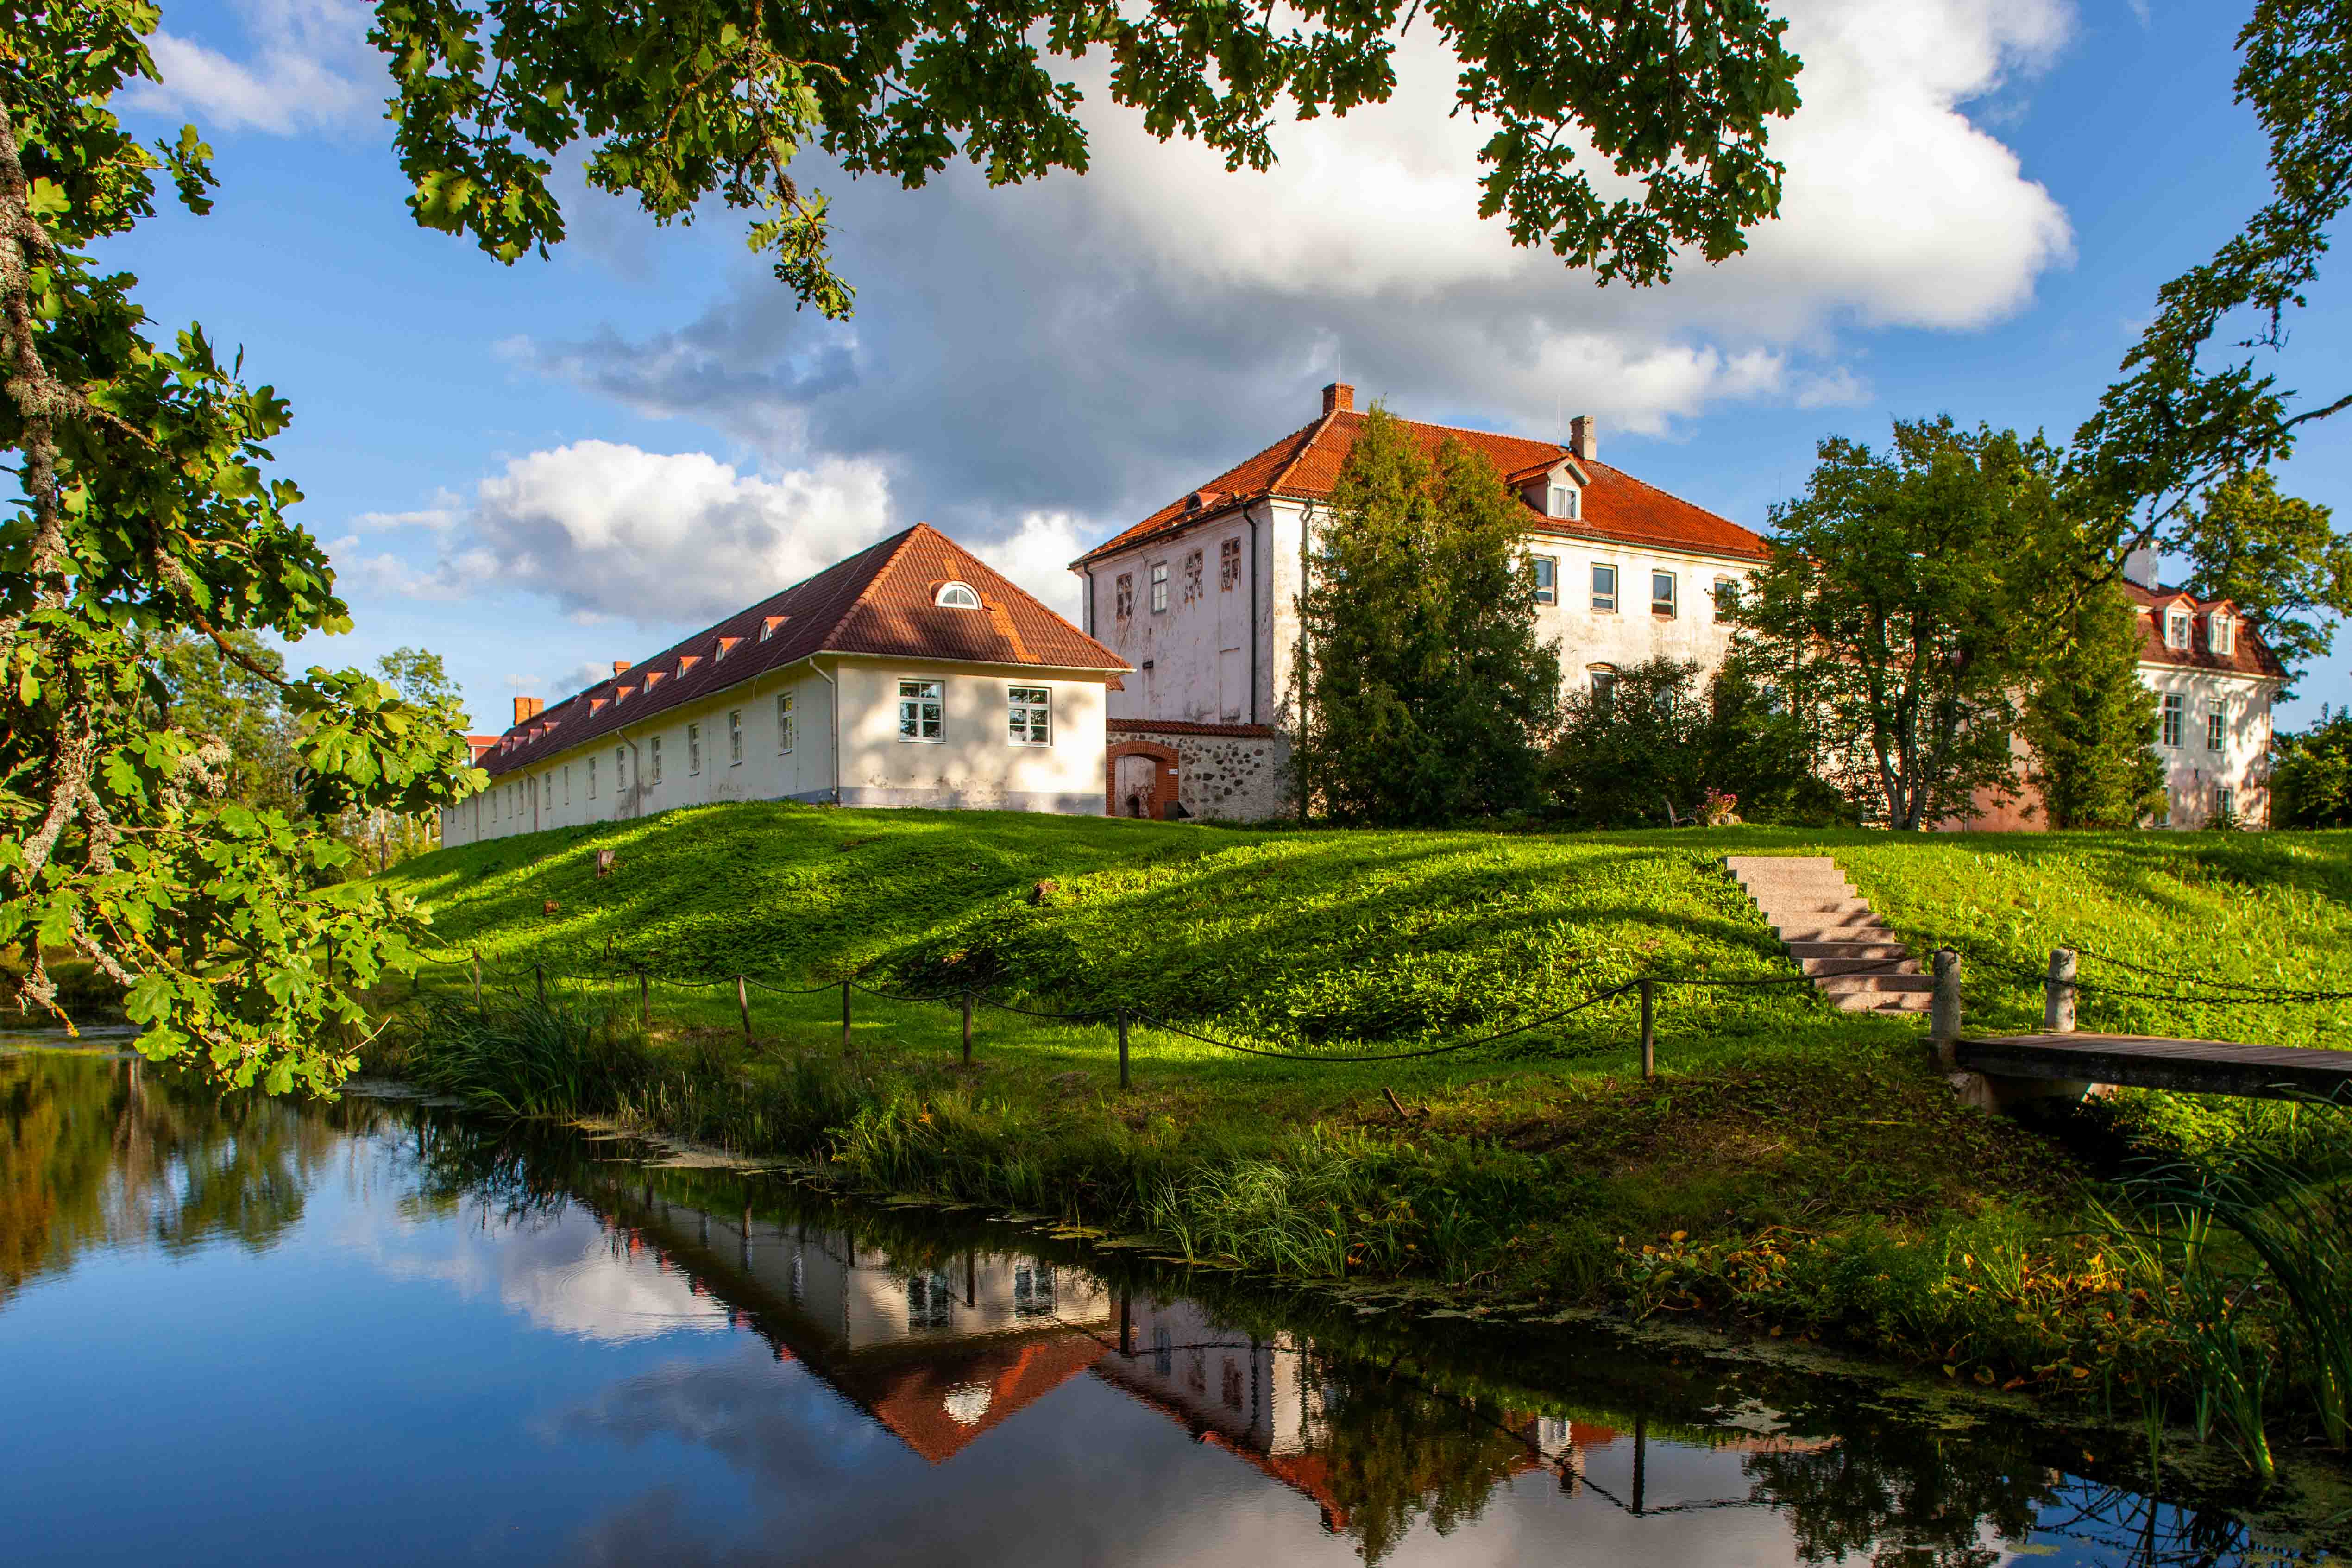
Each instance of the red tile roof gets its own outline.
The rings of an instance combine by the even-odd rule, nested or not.
[[[2216,610],[2234,610],[2226,601],[2201,601],[2179,589],[2148,588],[2126,581],[2124,589],[2139,609],[2138,625],[2142,646],[2141,661],[2186,668],[2228,672],[2250,677],[2284,679],[2287,672],[2261,638],[2252,621],[2239,616],[2231,655],[2216,655],[2210,650],[2209,616]],[[2164,607],[2176,603],[2189,605],[2194,610],[2188,649],[2175,648],[2165,643],[2161,621]]]
[[[1259,724],[1208,722],[1179,720],[1129,717],[1105,719],[1106,729],[1126,732],[1154,732],[1239,738],[1272,738],[1276,732],[1271,726]]]
[[[1570,448],[1552,442],[1402,420],[1405,431],[1431,456],[1451,439],[1482,454],[1505,476],[1540,471],[1567,457],[1587,475],[1580,521],[1547,518],[1530,509],[1530,528],[1564,535],[1754,560],[1767,555],[1764,538],[1710,511],[1656,489],[1603,462],[1574,458]],[[1341,409],[1291,434],[1080,557],[1074,568],[1270,497],[1308,500],[1328,497],[1368,415]]]
[[[522,768],[604,735],[823,652],[1120,673],[1127,663],[929,524],[918,524],[699,632],[513,727],[478,761],[494,776]],[[967,583],[982,595],[981,611],[943,607],[932,602],[938,585],[951,579]]]

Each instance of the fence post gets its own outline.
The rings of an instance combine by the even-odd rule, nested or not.
[[[1950,948],[1939,948],[1931,958],[1934,979],[1930,1035],[1937,1068],[1949,1072],[1957,1069],[1957,1045],[1962,1027],[1962,963],[1960,955]]]
[[[543,1007],[546,1004],[546,994],[543,965],[534,964],[534,973],[539,1004]]]
[[[480,981],[480,964],[478,950],[473,950],[471,957],[472,994],[478,1014],[482,1010]]]
[[[2044,1031],[2051,1033],[2071,1033],[2076,1030],[2078,955],[2074,950],[2062,947],[2052,950],[2045,987]]]
[[[1118,1009],[1118,1087],[1122,1091],[1130,1089],[1129,1023],[1128,1008],[1122,1006]]]
[[[744,1045],[748,1052],[752,1047],[752,1035],[746,978],[739,973],[737,984],[739,1005]]]
[[[1646,976],[1639,980],[1641,1009],[1641,1052],[1642,1074],[1644,1080],[1654,1079],[1655,1076],[1654,1004],[1654,982]]]
[[[962,1031],[962,1064],[968,1068],[972,1064],[972,1021],[973,997],[971,990],[968,986],[962,994],[961,1016]]]
[[[842,980],[841,1003],[842,1032],[842,1045],[845,1055],[850,1051],[852,1014],[851,1005],[851,982],[845,975]]]
[[[649,978],[646,971],[641,966],[638,971],[640,985],[640,1004],[641,1031],[649,1034],[650,1029],[649,1008]]]

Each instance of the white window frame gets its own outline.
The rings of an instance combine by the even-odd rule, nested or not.
[[[2166,611],[2165,644],[2169,648],[2185,652],[2189,648],[2190,640],[2190,616],[2188,611],[2173,606]]]
[[[2233,787],[2226,784],[2216,786],[2216,816],[2235,816],[2235,791]]]
[[[944,680],[908,678],[898,679],[899,741],[909,743],[944,743]]]
[[[686,728],[689,776],[698,775],[701,770],[701,747],[698,722],[689,722]]]
[[[1166,613],[1169,605],[1169,586],[1170,572],[1169,563],[1164,560],[1151,564],[1149,570],[1149,607],[1151,614]]]
[[[2234,653],[2234,617],[2223,613],[2214,612],[2208,616],[2208,644],[2210,652],[2219,657],[2229,657]]]
[[[730,750],[730,766],[740,765],[743,760],[741,710],[729,710],[727,718]]]
[[[1712,618],[1718,622],[1725,620],[1729,611],[1737,605],[1739,584],[1738,578],[1719,576],[1713,580],[1711,594],[1712,603]]]
[[[1535,603],[1543,605],[1556,605],[1558,601],[1559,558],[1544,555],[1533,555],[1529,557],[1531,575],[1534,581]]]
[[[2229,719],[2226,699],[2220,699],[2208,707],[2206,731],[2206,750],[2213,752],[2223,752],[2227,750],[2227,736]]]
[[[1598,703],[1606,704],[1613,701],[1613,695],[1620,673],[1615,666],[1607,664],[1597,664],[1587,667],[1588,682],[1594,700]]]
[[[776,694],[776,709],[780,754],[789,754],[794,752],[796,737],[796,719],[794,711],[794,693],[788,691]]]
[[[934,595],[934,604],[940,607],[977,610],[982,607],[981,596],[970,584],[958,580],[942,583]]]
[[[614,787],[616,793],[626,787],[625,773],[625,761],[628,749],[625,746],[615,747],[614,780]]]
[[[571,778],[570,764],[564,764],[562,770],[562,788],[563,805],[568,808],[572,803]]]
[[[1591,608],[1594,614],[1615,614],[1619,611],[1622,580],[1619,567],[1614,563],[1591,563]],[[1604,574],[1609,585],[1605,593],[1601,584]]]
[[[661,735],[656,734],[648,738],[648,745],[651,774],[650,784],[657,786],[662,784],[664,776],[664,763]]]
[[[593,800],[597,799],[596,759],[593,754],[585,759],[586,766],[586,798]]]
[[[1557,520],[1577,521],[1580,510],[1578,491],[1573,485],[1564,482],[1554,482],[1549,488],[1547,513]]]
[[[1052,742],[1052,688],[1041,685],[1007,685],[1008,742],[1021,746],[1050,746]]]
[[[2184,744],[2186,698],[2181,692],[2164,693],[2161,700],[2161,742],[2167,749],[2180,750]]]
[[[1679,609],[1678,574],[1659,568],[1652,568],[1651,574],[1653,580],[1650,605],[1652,615],[1670,618],[1678,616]],[[1667,590],[1662,600],[1659,592],[1659,586],[1663,583]]]

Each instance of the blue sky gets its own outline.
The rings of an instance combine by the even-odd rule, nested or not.
[[[570,241],[510,268],[410,221],[382,115],[383,73],[351,0],[167,4],[157,52],[166,82],[128,108],[144,134],[193,121],[215,148],[224,188],[209,218],[166,213],[110,248],[160,324],[195,320],[292,401],[297,423],[274,450],[308,498],[296,515],[331,547],[357,630],[302,646],[297,659],[343,666],[410,643],[441,652],[488,730],[518,691],[559,700],[613,658],[633,658],[919,518],[936,522],[1063,607],[1076,604],[1058,567],[1073,554],[1308,418],[1335,376],[1413,416],[1556,437],[1566,416],[1597,413],[1608,459],[1750,526],[1802,483],[1822,436],[1881,439],[1891,417],[1940,414],[2068,436],[2113,375],[2163,280],[2210,252],[2264,195],[2260,135],[2229,92],[2242,6],[2094,0],[1790,0],[1808,107],[1775,141],[1791,173],[1781,217],[1734,264],[1688,267],[1664,289],[1604,289],[1508,244],[1473,214],[1475,128],[1444,120],[1445,71],[1427,38],[1409,39],[1395,104],[1290,131],[1272,175],[1229,176],[1195,148],[1155,144],[1093,92],[1094,173],[995,193],[961,170],[917,193],[803,171],[835,197],[841,267],[861,293],[846,327],[796,312],[723,210],[666,231],[563,175]],[[2352,308],[2342,264],[2314,290],[2280,367],[2286,384],[2332,393]],[[2352,502],[2352,419],[2317,426],[2282,476],[2288,490],[2339,507]],[[2351,646],[2309,672],[2285,722],[2352,699]]]

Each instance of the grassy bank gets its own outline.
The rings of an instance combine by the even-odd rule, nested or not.
[[[397,869],[452,951],[478,951],[492,972],[494,1028],[474,1023],[463,969],[433,971],[379,1060],[527,1112],[612,1113],[750,1153],[820,1154],[855,1182],[1055,1213],[1085,1228],[1151,1236],[1171,1252],[1306,1279],[1412,1279],[1472,1297],[1715,1316],[1894,1352],[1969,1379],[2107,1396],[2182,1373],[2193,1355],[2158,1279],[2095,1230],[2102,1184],[2135,1154],[2335,1144],[2332,1113],[2142,1094],[2042,1130],[1961,1110],[1926,1065],[1916,1022],[1836,1014],[1801,987],[1670,988],[1659,1003],[1659,1079],[1639,1078],[1630,995],[1462,1054],[1364,1064],[1333,1058],[1407,1050],[1526,1022],[1638,974],[1756,981],[1789,973],[1759,917],[1715,866],[1724,853],[1830,853],[1906,937],[1968,953],[1970,1012],[1997,1028],[2039,1020],[2035,972],[2060,942],[2087,948],[2084,1026],[2294,1041],[2340,1031],[2344,1009],[2201,1002],[2216,980],[2352,991],[2352,836],[2110,836],[1920,840],[1750,830],[1619,836],[1302,833],[1041,817],[739,806],[445,851]],[[1174,1026],[1321,1059],[1239,1056],[1151,1024],[1132,1029],[1136,1087],[1119,1092],[1110,1029],[983,1009],[969,1069],[950,1006],[860,996],[845,1055],[836,993],[753,993],[753,1044],[742,1044],[733,975],[788,990],[848,973],[887,990],[986,994],[1038,1011],[1124,1005]],[[639,1036],[634,981],[557,982],[541,1011],[530,970],[583,974],[633,963],[668,979],[650,988],[654,1028]]]

